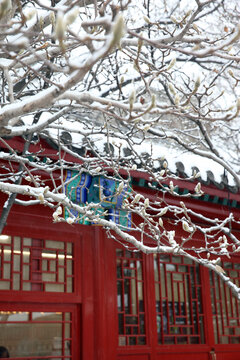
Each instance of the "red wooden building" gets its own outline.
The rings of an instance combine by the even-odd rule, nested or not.
[[[171,255],[145,255],[139,252],[130,252],[117,243],[107,238],[104,229],[96,225],[71,225],[52,222],[52,212],[49,208],[37,205],[30,207],[14,205],[8,218],[4,233],[0,238],[0,345],[8,348],[11,358],[22,359],[124,360],[238,360],[240,351],[240,304],[215,274],[185,258]],[[235,215],[239,212],[240,197],[225,188],[220,189],[210,181],[202,187],[206,195],[202,200],[189,199],[187,205],[194,209],[201,209],[210,216],[225,216],[231,210]],[[240,281],[240,258],[233,257],[223,261],[223,268],[238,285]],[[149,197],[153,196],[144,179],[136,177],[133,182],[136,187]],[[195,185],[182,181],[181,188],[186,190]],[[1,194],[2,206],[7,196]],[[237,234],[239,229],[233,229]],[[177,235],[181,236],[181,229]]]

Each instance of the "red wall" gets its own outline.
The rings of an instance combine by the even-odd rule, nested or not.
[[[152,256],[146,256],[145,267],[146,284],[145,297],[147,309],[146,315],[148,320],[147,327],[148,342],[147,346],[117,347],[118,338],[116,278],[115,248],[119,245],[106,237],[103,229],[97,226],[67,225],[63,223],[53,224],[52,219],[52,210],[42,206],[26,207],[14,206],[10,214],[4,233],[11,235],[16,235],[36,238],[66,241],[74,238],[77,260],[75,267],[76,281],[76,294],[51,294],[51,296],[37,292],[18,292],[2,291],[0,295],[0,305],[7,304],[12,307],[16,304],[31,308],[37,304],[60,304],[64,306],[73,305],[77,307],[74,331],[75,345],[73,359],[90,360],[176,360],[212,360],[210,353],[214,343],[210,328],[206,325],[207,345],[197,345],[157,346],[154,301],[154,286]],[[216,360],[239,360],[240,345],[216,345],[215,349],[217,356]],[[209,282],[206,269],[202,269],[202,275],[204,279],[204,303],[206,314],[210,316],[211,310],[209,287]]]

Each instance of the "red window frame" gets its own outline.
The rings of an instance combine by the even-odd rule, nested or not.
[[[79,359],[80,355],[80,342],[74,334],[79,333],[80,321],[79,322],[80,316],[80,305],[66,304],[62,305],[56,304],[36,304],[32,303],[24,304],[13,303],[9,304],[9,303],[0,302],[0,312],[44,312],[48,312],[52,313],[56,312],[63,313],[71,313],[71,337],[64,340],[69,340],[71,345],[71,355],[67,355],[61,359]],[[49,359],[49,355],[47,356],[40,356],[32,357],[34,356],[14,357],[11,356],[11,349],[9,349],[11,359],[19,360],[44,359]],[[63,325],[63,332],[64,330],[64,321],[62,321]],[[59,358],[59,355],[54,357]]]
[[[5,242],[0,240],[0,285],[2,285],[11,291],[30,291],[53,292],[70,293],[74,293],[74,264],[75,260],[74,251],[74,245],[73,241],[59,241],[47,239],[40,239],[16,236],[8,236]],[[5,290],[0,286],[1,291]]]
[[[41,230],[41,237],[37,237],[38,227],[27,229],[18,225],[12,229],[7,228],[6,235],[34,239],[33,254],[32,252],[31,286],[31,290],[23,290],[20,286],[20,290],[0,290],[1,295],[0,304],[0,311],[16,311],[37,312],[41,311],[50,312],[72,312],[72,357],[68,357],[74,360],[80,360],[82,351],[81,344],[82,339],[81,328],[81,319],[82,297],[81,264],[82,244],[81,240],[83,235],[80,230],[74,232],[66,231],[68,228],[63,228],[64,231],[58,233],[56,225]],[[48,240],[57,242],[60,241],[64,243],[64,250],[66,245],[70,240],[73,244],[73,267],[72,271],[74,276],[74,285],[73,292],[57,292],[45,291],[41,276],[41,244]],[[14,269],[12,261],[10,265]],[[24,359],[18,357],[16,360]],[[75,254],[79,255],[75,259]],[[28,359],[34,359],[32,356]],[[51,230],[54,226],[54,231]]]
[[[181,256],[177,256],[160,254],[156,254],[154,257],[155,295],[156,303],[156,312],[158,339],[158,344],[183,344],[187,345],[194,344],[205,344],[204,324],[205,318],[202,303],[202,282],[200,269],[199,265],[188,259]]]
[[[240,304],[238,299],[232,295],[230,288],[211,270],[209,273],[210,280],[211,298],[212,310],[213,324],[215,343],[218,344],[240,344]],[[240,286],[240,264],[239,259],[235,258],[234,262],[232,258],[222,262],[221,264],[226,274],[236,285]]]
[[[144,282],[145,277],[144,273],[143,254],[139,252],[131,252],[125,249],[116,249],[117,271],[118,305],[119,340],[119,345],[127,346],[146,345],[147,341],[146,332],[145,297]]]

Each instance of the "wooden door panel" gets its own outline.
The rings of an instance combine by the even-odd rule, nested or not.
[[[238,360],[240,359],[239,352],[240,351],[232,352],[222,352],[220,353],[216,351],[216,360]]]
[[[148,354],[142,354],[144,355],[139,354],[135,355],[129,354],[128,355],[120,356],[119,355],[118,360],[151,360],[150,355]]]
[[[156,357],[157,360],[211,360],[208,353],[197,352],[197,349],[195,352],[179,353],[178,352],[169,354],[169,353],[162,354],[158,354]]]

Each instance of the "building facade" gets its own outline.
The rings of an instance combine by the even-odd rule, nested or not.
[[[166,254],[146,255],[137,251],[129,251],[121,243],[107,238],[105,230],[97,225],[89,225],[58,223],[52,222],[52,210],[42,205],[22,206],[15,204],[12,208],[3,233],[0,237],[0,345],[7,348],[12,359],[119,360],[229,360],[238,360],[240,349],[240,304],[227,287],[216,274],[186,258]],[[217,187],[213,184],[205,184],[202,200],[187,198],[186,206],[211,216],[226,217],[230,210],[237,217],[240,209],[239,195]],[[223,259],[222,266],[225,272],[240,286],[240,256]],[[132,185],[145,196],[151,198],[152,193],[143,177],[135,177]],[[179,193],[183,193],[196,186],[183,180],[179,186]],[[180,227],[175,234],[180,239],[184,232]],[[0,201],[2,206],[8,197],[1,194]],[[238,238],[239,228],[232,229]],[[198,242],[202,240],[195,237],[194,241]],[[169,199],[173,204],[175,199]]]
[[[22,207],[15,205],[8,219],[4,234],[0,236],[0,258],[1,262],[0,277],[0,345],[8,348],[11,358],[24,359],[141,360],[174,359],[215,360],[235,360],[239,359],[240,343],[240,304],[216,275],[185,258],[171,255],[145,255],[139,252],[128,251],[117,242],[107,239],[104,229],[96,225],[69,225],[61,223],[53,224],[50,209],[37,206],[31,207]],[[224,269],[238,285],[240,280],[240,258],[234,257],[223,262]],[[220,205],[205,203],[209,211],[223,211]],[[180,228],[178,236],[182,236]]]

